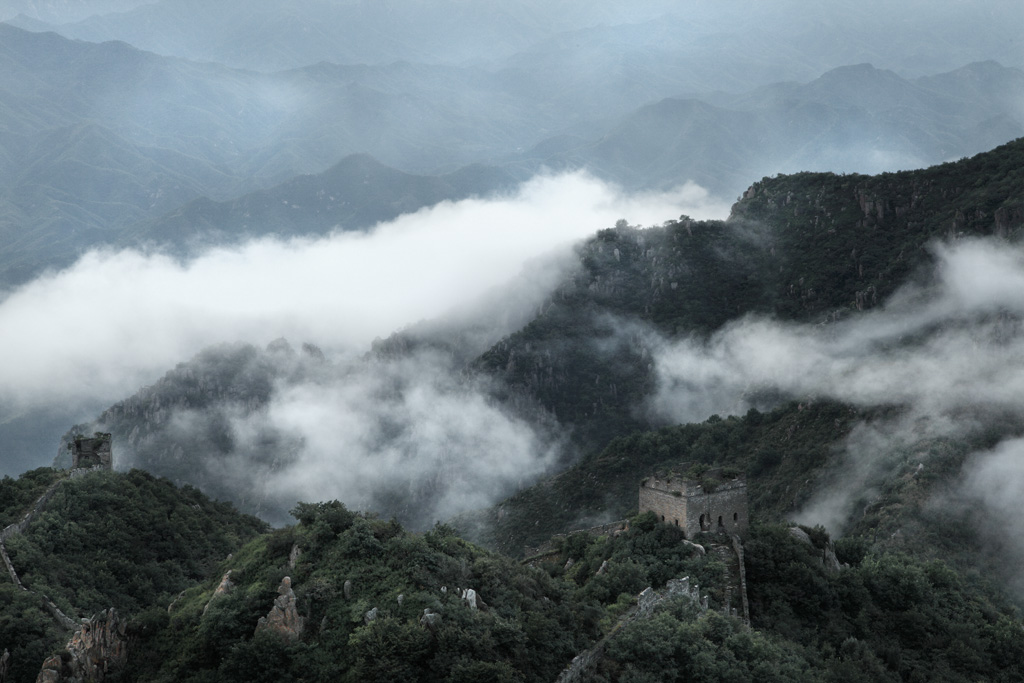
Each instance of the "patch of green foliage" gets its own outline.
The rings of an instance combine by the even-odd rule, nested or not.
[[[68,633],[56,623],[37,595],[18,589],[7,577],[4,570],[4,582],[0,584],[0,645],[12,654],[6,681],[31,683],[36,680],[41,664],[58,646],[67,641]]]
[[[530,681],[553,680],[562,666],[589,643],[598,617],[582,612],[567,585],[542,572],[472,546],[441,525],[422,535],[408,534],[397,523],[353,513],[336,502],[299,505],[294,512],[300,523],[256,539],[220,566],[224,572],[231,568],[235,589],[209,602],[218,580],[213,579],[173,611],[162,628],[144,632],[139,624],[140,642],[124,680],[227,681],[349,680]],[[294,641],[270,632],[255,633],[257,622],[271,607],[283,576],[289,575],[306,628]],[[487,605],[473,610],[461,596],[460,589],[473,588]],[[420,622],[426,608],[442,616],[433,629]],[[302,550],[296,565],[288,567],[293,546]],[[376,607],[376,620],[366,621],[366,614]]]
[[[125,612],[134,612],[152,604],[166,604],[180,591],[210,575],[220,561],[245,540],[266,529],[266,524],[252,517],[241,515],[229,505],[212,501],[193,487],[176,488],[172,483],[137,469],[124,474],[101,470],[63,483],[43,510],[22,534],[12,537],[6,545],[25,587],[45,593],[70,613],[89,615],[111,606]]]
[[[754,529],[746,546],[747,576],[753,626],[805,646],[828,672],[829,680],[842,681],[1014,681],[1024,676],[1024,628],[1018,614],[995,592],[970,575],[962,575],[940,560],[922,561],[901,553],[844,552],[846,559],[859,559],[855,565],[836,573],[824,572],[817,549],[797,540],[782,527],[768,526]]]
[[[24,473],[16,479],[6,475],[0,481],[0,529],[20,521],[46,489],[65,475],[61,471],[47,467],[41,467]]]
[[[725,617],[714,610],[701,615],[693,602],[686,598],[674,598],[665,605],[658,608],[652,618],[629,624],[609,644],[595,680],[655,683],[717,681],[777,682],[782,683],[822,680],[821,671],[815,671],[805,652],[797,645],[758,631],[745,628],[739,619]]]
[[[10,537],[6,543],[11,560],[28,592],[19,590],[11,582],[0,584],[0,642],[13,653],[9,681],[33,681],[45,657],[62,647],[70,636],[44,607],[39,594],[49,596],[68,616],[88,616],[112,606],[125,614],[145,614],[148,608],[166,614],[166,606],[178,593],[207,578],[220,561],[243,542],[268,528],[259,519],[239,514],[230,505],[214,502],[192,487],[176,488],[172,483],[135,469],[128,473],[97,471],[82,477],[63,481],[43,509],[21,534]],[[45,467],[0,484],[8,500],[20,501],[7,509],[27,508],[62,473]]]

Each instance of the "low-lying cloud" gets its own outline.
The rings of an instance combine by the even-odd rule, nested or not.
[[[259,239],[236,248],[215,248],[184,262],[161,253],[101,250],[89,252],[69,269],[45,275],[9,294],[0,304],[0,358],[0,405],[23,409],[58,403],[69,405],[87,399],[117,400],[209,344],[242,340],[262,344],[279,337],[314,341],[327,349],[358,348],[409,323],[439,315],[513,279],[528,259],[563,248],[622,218],[647,225],[683,214],[721,218],[729,209],[692,183],[665,194],[628,195],[583,173],[535,178],[507,197],[447,202],[404,216],[365,233],[338,233],[324,239]],[[554,285],[554,278],[537,277],[537,290]]]
[[[697,421],[715,412],[739,413],[750,406],[749,398],[764,390],[781,391],[794,396],[826,398],[863,406],[898,405],[913,407],[930,416],[959,412],[1024,409],[1024,336],[1020,335],[1018,317],[1024,314],[1024,254],[1019,247],[980,240],[936,248],[938,287],[927,293],[907,287],[882,308],[832,325],[795,325],[751,316],[729,325],[707,341],[693,340],[663,345],[655,358],[660,387],[651,405],[659,415],[678,421]]]
[[[842,488],[821,490],[798,515],[799,521],[841,530],[891,454],[908,451],[926,439],[975,435],[980,429],[1024,417],[1024,296],[1024,248],[1001,241],[976,239],[935,247],[935,283],[927,289],[909,286],[897,293],[884,307],[829,325],[796,325],[751,316],[731,324],[707,340],[688,340],[678,343],[654,342],[658,388],[649,405],[660,418],[680,422],[700,421],[715,413],[742,414],[765,395],[834,400],[864,407],[893,406],[900,408],[898,419],[857,426],[847,439]],[[1020,444],[1015,441],[971,462],[964,476],[971,488],[994,470],[1013,472],[1005,482],[1024,481],[1024,460],[1016,457]],[[995,512],[1004,512],[1009,495],[988,496]]]

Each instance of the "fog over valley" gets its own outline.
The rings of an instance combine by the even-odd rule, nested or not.
[[[10,579],[0,591],[0,682],[42,680],[806,681],[1019,680],[1024,676],[1024,544],[1019,523],[1024,479],[1024,4],[1015,0],[860,2],[436,0],[4,0],[0,9],[0,553]]]

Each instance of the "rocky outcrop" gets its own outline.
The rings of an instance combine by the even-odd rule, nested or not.
[[[419,622],[421,626],[423,626],[433,633],[437,632],[441,625],[443,620],[441,615],[429,608],[425,608]]]
[[[798,527],[789,527],[789,533],[803,544],[811,546],[818,555],[817,559],[823,569],[830,573],[836,573],[843,569],[843,565],[839,561],[835,553],[835,547],[834,542],[830,539],[825,542],[824,548],[820,548],[814,544],[809,535],[802,529]]]
[[[37,678],[37,683],[73,683],[100,682],[123,668],[127,655],[126,619],[121,618],[113,607],[87,619],[83,619],[62,653],[52,656],[45,661]]]
[[[461,594],[462,599],[471,609],[475,610],[479,609],[483,610],[487,608],[486,604],[474,589],[469,588],[463,590]]]
[[[261,617],[256,628],[256,632],[267,629],[277,633],[290,640],[295,640],[302,634],[304,627],[304,618],[298,614],[295,595],[292,589],[290,577],[285,576],[278,589],[279,596],[274,600],[274,605],[266,617]]]
[[[234,587],[234,584],[231,580],[231,575],[233,570],[228,570],[223,576],[221,581],[204,608],[203,614],[205,615],[209,609],[211,604],[217,599],[225,595],[229,594]]]

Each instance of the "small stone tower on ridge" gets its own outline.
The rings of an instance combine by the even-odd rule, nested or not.
[[[670,475],[663,478],[652,476],[642,481],[639,491],[639,513],[651,511],[663,522],[672,523],[683,528],[687,539],[701,532],[721,532],[745,536],[749,525],[746,484],[742,477],[717,482],[709,491],[698,481],[688,480],[681,475]],[[713,479],[718,472],[712,471],[706,481]]]
[[[72,441],[68,442],[68,448],[71,453],[72,461],[72,469],[99,467],[105,469],[112,469],[112,453],[111,444],[112,438],[110,433],[96,432],[93,437],[88,437],[77,435]]]

